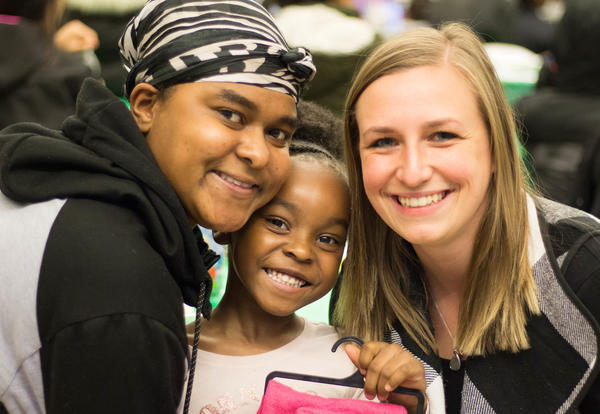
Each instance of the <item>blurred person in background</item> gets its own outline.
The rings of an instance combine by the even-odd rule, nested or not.
[[[540,188],[547,197],[576,207],[600,217],[600,174],[598,166],[600,162],[600,153],[598,141],[600,136],[600,55],[596,52],[600,41],[600,3],[596,0],[567,0],[565,12],[557,27],[554,45],[546,57],[535,92],[520,99],[515,106],[524,128],[524,145],[531,155],[533,168]]]
[[[525,47],[534,52],[539,53],[549,50],[554,36],[556,24],[552,22],[546,21],[539,17],[539,9],[544,6],[547,0],[519,0],[518,5],[516,19],[516,29],[517,37],[515,41],[520,45]]]
[[[101,76],[108,88],[119,97],[124,95],[123,87],[127,74],[121,62],[117,45],[121,32],[130,19],[144,6],[146,0],[66,0],[65,21],[79,21],[90,27],[97,33],[99,44],[95,52],[101,67]]]
[[[431,25],[438,25],[450,21],[460,21],[472,27],[486,41],[514,43],[514,31],[512,25],[514,18],[515,8],[513,4],[505,0],[446,0],[442,1],[430,0],[413,0],[410,9],[410,13],[412,18],[428,21]]]
[[[486,42],[497,42],[517,44],[525,47],[537,53],[547,50],[550,46],[554,30],[554,24],[543,20],[537,14],[547,0],[413,0],[409,9],[410,18],[428,21],[434,26],[449,21],[461,21],[472,27]]]
[[[74,112],[76,97],[84,78],[95,75],[91,67],[86,64],[80,51],[89,50],[93,55],[93,49],[98,46],[98,40],[93,30],[79,22],[70,22],[57,30],[64,11],[64,0],[0,0],[0,109],[0,128],[20,121],[33,121],[50,128],[59,128],[63,120]]]
[[[338,116],[342,114],[345,96],[353,74],[363,57],[379,43],[381,38],[376,29],[361,17],[352,0],[313,1],[301,0],[266,0],[263,5],[271,10],[278,25],[291,45],[300,44],[307,47],[313,55],[315,64],[318,69],[317,74],[303,94],[304,98],[321,104]]]

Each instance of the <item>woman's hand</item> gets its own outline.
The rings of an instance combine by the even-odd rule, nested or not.
[[[405,394],[393,393],[392,391],[399,386],[420,390],[425,397],[426,384],[424,367],[414,356],[399,345],[382,342],[367,342],[361,347],[351,344],[345,346],[345,351],[353,363],[365,377],[364,393],[367,399],[372,400],[377,396],[380,401],[385,401],[405,406],[410,413],[416,412],[417,398]]]

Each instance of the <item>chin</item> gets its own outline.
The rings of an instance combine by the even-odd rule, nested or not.
[[[240,230],[246,223],[250,216],[244,217],[218,217],[210,223],[206,225],[200,224],[203,227],[209,228],[214,231],[231,233]]]
[[[226,233],[230,233],[235,232],[241,229],[245,223],[246,222],[244,222],[239,224],[225,223],[219,223],[212,226],[212,230],[215,231]]]
[[[269,312],[267,312],[276,317],[284,318],[292,316],[295,314],[295,311],[285,310],[281,310],[275,311],[277,310],[273,310]]]
[[[259,305],[264,311],[273,316],[283,318],[289,317],[294,315],[297,309],[301,307],[287,307],[283,308],[272,303],[270,307],[268,304],[260,305],[260,302]]]
[[[416,232],[412,232],[409,234],[400,235],[400,236],[413,245],[417,246],[422,245],[424,246],[429,245],[434,245],[438,243],[442,239],[442,235],[437,234],[432,231],[424,230]]]

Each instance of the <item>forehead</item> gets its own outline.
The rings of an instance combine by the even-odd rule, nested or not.
[[[190,105],[203,104],[211,107],[218,108],[222,105],[224,110],[229,106],[237,110],[241,110],[250,115],[259,115],[272,122],[282,122],[295,129],[297,122],[296,103],[292,97],[284,93],[257,86],[227,82],[220,82],[202,81],[177,84],[167,89],[164,94],[164,100],[171,100],[173,104],[186,106]]]
[[[387,118],[391,116],[416,120],[424,120],[428,118],[441,118],[449,116],[480,116],[477,97],[473,90],[472,85],[458,69],[451,65],[428,65],[400,70],[384,76],[376,80],[365,89],[357,101],[356,108],[356,115],[359,123],[374,120],[379,116]]]
[[[288,94],[259,86],[232,82],[217,82],[211,81],[199,80],[192,82],[187,82],[174,85],[167,89],[171,94],[194,93],[202,93],[208,96],[219,97],[233,101],[253,109],[268,105],[271,100],[276,101],[284,109],[296,113],[296,104],[293,98]]]
[[[332,215],[346,217],[348,208],[348,189],[344,180],[338,172],[324,162],[310,159],[299,159],[292,157],[291,169],[288,177],[281,189],[271,203],[276,204],[284,204],[298,211],[304,211],[314,208],[325,215]]]

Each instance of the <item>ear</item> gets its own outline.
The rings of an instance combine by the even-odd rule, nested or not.
[[[218,243],[222,245],[226,245],[231,243],[231,233],[227,232],[223,232],[213,231],[213,239]]]
[[[129,101],[130,103],[130,110],[133,117],[141,132],[145,134],[150,131],[154,118],[155,108],[159,100],[158,91],[155,87],[147,83],[140,83],[135,86],[130,95]]]

